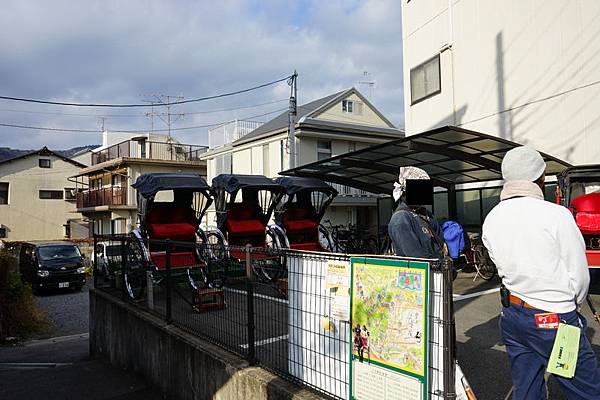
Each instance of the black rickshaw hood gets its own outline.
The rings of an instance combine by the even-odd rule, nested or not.
[[[157,192],[165,190],[172,190],[185,189],[194,191],[209,192],[211,188],[203,178],[197,174],[187,173],[149,173],[140,176],[132,186],[134,188],[145,198],[153,198]]]
[[[282,192],[285,190],[281,185],[262,175],[225,174],[221,174],[212,179],[212,187],[216,190],[221,189],[229,193],[233,193],[244,188],[251,188],[264,190],[268,190],[274,192]]]
[[[319,191],[330,194],[334,197],[338,194],[337,190],[320,179],[307,177],[279,177],[274,180],[285,188],[287,194],[292,195],[302,191]]]

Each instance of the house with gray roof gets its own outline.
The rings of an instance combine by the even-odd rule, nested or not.
[[[355,88],[350,88],[298,106],[295,128],[296,154],[296,162],[298,166],[403,137],[405,133],[396,127],[366,98]],[[290,168],[290,147],[288,141],[289,117],[286,111],[246,134],[235,136],[233,140],[211,149],[200,157],[207,162],[207,181],[211,181],[213,177],[223,173],[259,174],[275,178],[282,171]],[[329,219],[335,224],[359,224],[363,226],[375,226],[377,197],[367,192],[340,185],[335,185],[340,194],[332,204],[325,219]],[[212,217],[209,213],[209,225]]]

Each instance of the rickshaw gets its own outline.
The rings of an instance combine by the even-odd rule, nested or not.
[[[338,194],[337,190],[319,179],[300,177],[279,177],[274,181],[285,188],[285,195],[275,210],[275,224],[270,227],[276,234],[276,246],[299,250],[318,251],[333,251],[333,241],[327,229],[320,223],[327,208]]]
[[[572,212],[585,241],[588,264],[590,268],[600,268],[600,165],[588,165],[586,166],[577,166],[568,168],[558,175],[557,198],[557,203],[569,208]]]
[[[215,268],[220,271],[223,277],[245,275],[245,262],[246,254],[243,248],[248,244],[255,248],[276,249],[276,234],[267,225],[272,215],[274,209],[284,194],[284,187],[262,175],[222,174],[215,177],[212,182],[212,188],[215,198],[215,208],[217,216],[217,229],[208,232],[208,244],[220,267]],[[268,281],[273,281],[283,276],[285,272],[284,256],[276,256],[265,250],[259,250],[252,254],[252,265],[254,273],[261,279]]]
[[[188,283],[194,291],[205,286],[220,286],[220,282],[210,278],[206,261],[210,254],[206,250],[207,236],[200,226],[200,221],[213,200],[210,188],[204,179],[198,175],[189,173],[151,173],[140,176],[132,186],[137,190],[139,228],[133,230],[127,242],[124,278],[127,291],[131,299],[138,299],[142,296],[146,283],[146,271],[150,271],[154,284],[159,284],[166,277],[167,255],[168,250],[172,278],[179,283]]]

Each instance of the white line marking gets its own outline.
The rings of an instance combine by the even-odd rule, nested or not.
[[[21,345],[25,346],[32,346],[51,343],[58,343],[67,341],[75,339],[85,339],[89,338],[89,333],[88,332],[84,333],[70,335],[54,337],[45,339],[41,339],[33,340],[25,342]]]
[[[462,295],[454,294],[453,296],[453,300],[456,301],[466,300],[467,299],[477,297],[484,295],[495,293],[498,293],[499,289],[499,287],[495,288],[494,288],[478,292],[471,293]]]
[[[288,304],[290,302],[287,300],[278,298],[261,294],[259,294],[253,293],[254,297],[257,297],[266,299],[271,300],[277,302]],[[246,295],[248,293],[245,291],[226,287],[222,288],[227,291],[229,291]]]
[[[263,345],[272,343],[283,340],[287,340],[289,336],[288,334],[280,336],[266,339],[265,339],[255,342],[255,346],[261,346]],[[248,344],[242,344],[244,345],[239,346],[245,349],[248,348]]]

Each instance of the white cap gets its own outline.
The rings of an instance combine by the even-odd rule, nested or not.
[[[425,171],[421,169],[416,167],[409,166],[407,167],[400,167],[399,174],[398,182],[394,182],[393,197],[396,202],[398,201],[406,189],[406,179],[430,179],[429,175]]]
[[[501,167],[503,179],[506,181],[526,181],[533,182],[540,178],[544,173],[546,168],[546,164],[539,152],[529,146],[521,146],[508,151],[505,155],[502,161]]]

